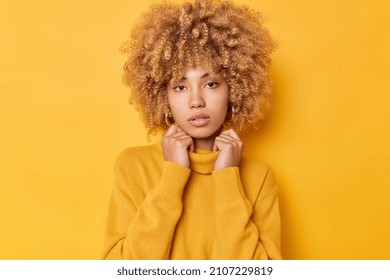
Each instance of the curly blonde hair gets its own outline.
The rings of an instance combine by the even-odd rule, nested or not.
[[[133,28],[130,37],[120,48],[121,52],[128,55],[128,59],[124,66],[123,82],[130,87],[131,93],[129,101],[139,111],[148,130],[148,138],[159,130],[166,128],[165,115],[169,110],[166,85],[173,78],[180,78],[183,70],[186,66],[202,65],[212,73],[217,73],[223,76],[229,87],[229,104],[225,125],[241,131],[251,126],[257,127],[258,123],[264,118],[270,106],[270,87],[271,79],[268,71],[271,62],[270,55],[275,50],[275,45],[263,23],[261,15],[247,6],[239,6],[229,1],[207,0],[196,0],[192,3],[188,2],[180,4],[172,3],[163,3],[152,6],[149,11],[143,14],[141,22]]]

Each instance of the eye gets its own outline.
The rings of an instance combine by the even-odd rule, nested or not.
[[[206,84],[206,87],[209,88],[215,88],[220,84],[216,82],[210,82]]]
[[[185,90],[185,86],[175,86],[177,87],[173,87],[173,90],[177,92],[181,92]]]

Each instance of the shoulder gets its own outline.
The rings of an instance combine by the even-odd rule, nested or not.
[[[143,165],[147,164],[151,162],[158,162],[163,160],[161,147],[160,143],[154,143],[152,144],[143,146],[129,147],[121,151],[117,157],[115,164],[116,168],[127,167],[134,167],[138,165]]]
[[[153,143],[155,144],[127,148],[120,152],[116,160],[114,167],[114,174],[115,180],[126,192],[131,190],[134,195],[138,193],[143,198],[145,194],[150,188],[150,187],[155,185],[163,169],[164,161],[160,143]]]
[[[270,165],[263,161],[249,158],[243,157],[240,166],[240,174],[244,183],[250,186],[252,190],[248,191],[254,191],[253,188],[257,189],[257,201],[261,200],[279,191],[276,181],[274,172]]]
[[[129,159],[137,159],[135,158],[143,159],[143,158],[157,155],[161,154],[161,147],[160,143],[154,143],[152,144],[143,146],[139,146],[131,147],[126,148],[120,152],[117,158],[117,161],[126,161]]]
[[[255,159],[244,157],[243,156],[240,165],[240,169],[241,167],[243,171],[250,173],[256,172],[257,173],[260,175],[266,175],[270,170],[272,173],[272,170],[269,164],[263,161]]]

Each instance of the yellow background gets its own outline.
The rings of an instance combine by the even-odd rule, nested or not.
[[[115,158],[124,147],[146,144],[145,130],[133,108],[127,104],[128,92],[121,82],[123,59],[117,48],[127,38],[131,25],[153,1],[93,0],[77,1],[22,0],[0,2],[0,259],[100,259],[106,215],[113,177],[112,172]],[[390,259],[390,151],[389,147],[390,101],[389,81],[390,43],[388,13],[390,6],[387,1],[358,1],[266,0],[258,1],[240,0],[265,13],[267,24],[280,48],[273,56],[274,97],[272,114],[261,130],[242,135],[245,145],[245,154],[267,161],[274,168],[281,190],[281,206],[283,229],[283,254],[286,259]]]

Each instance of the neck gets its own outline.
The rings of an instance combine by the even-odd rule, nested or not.
[[[196,149],[199,149],[211,151],[213,150],[214,140],[215,142],[215,137],[211,138],[213,139],[203,139],[205,138],[199,139],[193,139],[194,141],[194,145]]]
[[[218,129],[215,133],[210,136],[206,138],[193,138],[195,148],[198,149],[206,150],[211,151],[213,150],[214,142],[215,142],[215,138],[220,134],[221,130],[222,129]]]

